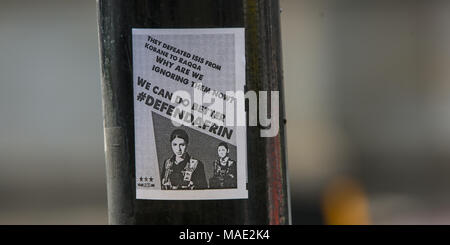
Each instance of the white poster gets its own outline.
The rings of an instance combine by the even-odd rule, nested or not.
[[[244,28],[210,28],[206,29],[132,29],[135,139],[136,187],[136,199],[182,200],[221,199],[237,199],[248,198],[247,183],[246,129],[245,124],[245,104],[237,102],[235,92],[244,92],[245,80],[245,39]],[[239,117],[242,123],[237,123]]]

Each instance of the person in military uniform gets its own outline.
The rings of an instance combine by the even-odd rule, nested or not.
[[[227,143],[223,142],[218,145],[217,149],[218,157],[214,162],[214,168],[213,177],[209,180],[210,188],[214,189],[229,188],[237,188],[237,174],[236,161],[229,158],[229,148]]]
[[[171,133],[170,140],[171,148],[174,155],[168,159],[164,161],[161,177],[162,187],[163,190],[183,190],[204,189],[208,188],[205,175],[204,166],[202,162],[190,156],[186,151],[189,141],[187,133],[181,129],[176,129]]]

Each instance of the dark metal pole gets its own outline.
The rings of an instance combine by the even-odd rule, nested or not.
[[[278,0],[141,0],[126,1],[114,0],[98,0],[98,7],[102,78],[102,85],[107,181],[109,223],[114,224],[289,224],[290,220],[287,176],[286,169],[285,114],[284,109],[279,10]],[[227,28],[229,27],[245,27],[246,37],[246,82],[248,90],[261,91],[280,91],[279,115],[281,124],[279,133],[276,137],[260,138],[260,127],[247,127],[248,185],[249,198],[237,200],[197,200],[193,201],[145,200],[136,199],[134,140],[133,81],[131,28]]]

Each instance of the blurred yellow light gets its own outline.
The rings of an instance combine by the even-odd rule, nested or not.
[[[366,225],[370,224],[368,201],[362,187],[355,180],[344,178],[338,178],[326,186],[323,197],[322,205],[325,223],[329,225]]]

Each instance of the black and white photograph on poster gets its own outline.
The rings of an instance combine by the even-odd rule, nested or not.
[[[156,145],[158,160],[161,176],[161,189],[166,190],[174,190],[185,189],[189,190],[198,189],[214,189],[237,188],[236,160],[236,148],[235,146],[187,127],[176,127],[171,124],[170,120],[153,113],[153,123],[154,127],[160,129],[155,134],[156,142],[163,142]]]
[[[236,123],[238,117],[245,120],[245,108],[243,103],[238,103],[234,93],[239,91],[243,92],[245,84],[245,51],[244,28],[210,28],[206,29],[133,29],[133,62],[136,180],[136,199],[174,200],[231,199],[248,198],[247,183],[246,129],[245,124]]]

